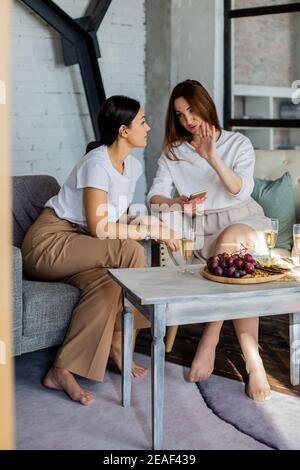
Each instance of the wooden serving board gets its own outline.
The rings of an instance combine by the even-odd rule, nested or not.
[[[230,278],[221,276],[217,276],[209,272],[207,267],[202,268],[202,275],[207,279],[217,282],[221,283],[236,284],[253,284],[270,282],[279,280],[286,276],[286,273],[274,274],[270,274],[267,276],[260,276],[248,278]]]

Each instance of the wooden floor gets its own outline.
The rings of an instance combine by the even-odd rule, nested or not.
[[[300,396],[300,386],[293,387],[290,383],[289,378],[289,334],[288,329],[289,323],[289,319],[288,315],[265,317],[260,319],[260,350],[268,376],[269,381],[272,389],[289,395]],[[223,326],[220,341],[217,350],[216,361],[214,373],[222,376],[241,381],[247,381],[247,376],[243,359],[240,350],[231,322],[226,322]],[[172,352],[166,355],[166,360],[187,366],[190,366],[197,345],[203,329],[202,325],[187,325],[179,328]],[[141,330],[137,338],[136,345],[136,351],[146,354],[150,354],[150,349],[151,339],[149,330]]]

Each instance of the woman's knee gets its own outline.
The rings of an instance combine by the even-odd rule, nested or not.
[[[124,240],[122,243],[121,267],[143,267],[147,265],[146,261],[144,248],[142,244],[134,240]]]
[[[226,251],[229,251],[231,246],[233,250],[239,248],[237,247],[243,248],[243,246],[248,249],[255,249],[255,244],[257,243],[258,239],[256,231],[251,227],[245,224],[233,224],[225,229],[220,235],[217,240],[216,246],[227,245],[229,249]]]

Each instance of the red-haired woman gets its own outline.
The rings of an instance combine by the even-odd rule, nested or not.
[[[238,132],[230,132],[222,129],[219,122],[215,105],[207,91],[198,81],[186,80],[176,86],[172,92],[167,113],[165,143],[164,151],[158,162],[158,170],[148,197],[151,206],[164,205],[165,216],[176,215],[182,219],[182,210],[186,204],[190,204],[190,220],[194,223],[200,216],[203,229],[202,247],[197,253],[198,258],[206,260],[211,256],[224,252],[232,253],[244,247],[259,253],[265,253],[267,249],[264,240],[263,234],[268,222],[261,207],[251,198],[254,182],[253,176],[255,161],[255,154],[250,140]],[[235,330],[245,359],[249,380],[246,390],[251,398],[262,401],[270,398],[270,388],[259,352],[258,343],[258,318],[234,320]],[[215,352],[223,322],[219,321],[207,324],[191,366],[190,381],[199,381],[206,380],[214,370]],[[188,196],[203,189],[207,190],[207,195],[191,200]],[[198,217],[196,207],[205,202],[204,212]],[[175,188],[180,197],[172,197]],[[176,231],[181,231],[175,226]]]

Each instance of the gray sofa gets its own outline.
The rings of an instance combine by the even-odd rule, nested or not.
[[[14,354],[19,355],[28,352],[60,344],[63,340],[74,308],[80,297],[80,290],[70,285],[60,282],[40,282],[29,279],[22,270],[22,257],[20,248],[26,232],[41,212],[46,201],[58,192],[60,187],[55,178],[45,175],[31,175],[29,176],[14,176],[12,184],[13,188],[13,320]],[[151,263],[151,243],[144,243],[148,263]]]

